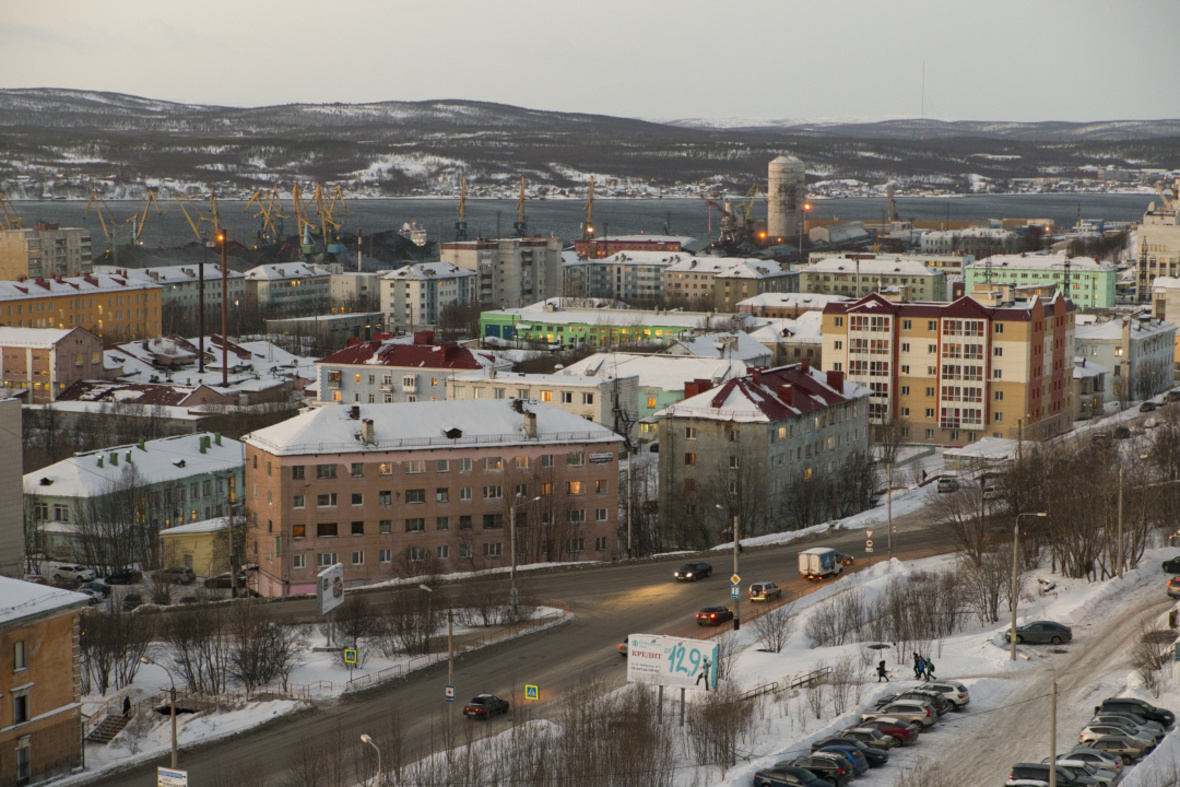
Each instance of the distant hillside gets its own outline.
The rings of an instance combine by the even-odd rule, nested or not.
[[[580,196],[594,175],[599,196],[679,195],[714,190],[744,193],[755,180],[765,182],[767,162],[785,151],[806,161],[810,181],[849,181],[878,186],[893,180],[902,189],[1005,190],[1010,179],[1071,174],[1084,167],[1180,169],[1180,120],[1084,123],[1019,123],[904,120],[859,124],[769,124],[720,127],[697,120],[657,122],[597,115],[538,111],[498,104],[452,100],[358,104],[301,104],[248,108],[178,104],[119,94],[53,89],[0,90],[0,188],[11,198],[86,198],[95,190],[109,197],[138,198],[151,186],[163,197],[208,194],[211,187],[226,197],[248,197],[255,189],[317,182],[340,186],[349,197],[457,195],[460,177],[467,176],[470,197],[511,196],[523,174],[531,196]]]

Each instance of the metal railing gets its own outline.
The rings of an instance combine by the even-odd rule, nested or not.
[[[793,679],[788,687],[792,689],[805,686],[809,687],[814,686],[816,682],[828,675],[832,671],[832,667],[826,667],[809,672]]]

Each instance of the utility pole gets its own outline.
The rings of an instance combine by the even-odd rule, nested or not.
[[[1056,787],[1056,718],[1057,686],[1055,673],[1052,680],[1052,686],[1050,708],[1051,717],[1050,722],[1050,754],[1049,787]]]
[[[1117,574],[1120,579],[1123,575],[1124,554],[1123,539],[1123,468],[1120,464],[1119,472],[1118,489],[1118,509],[1117,532]]]
[[[227,337],[228,327],[228,286],[227,253],[228,238],[226,230],[222,228],[219,235],[221,243],[222,291],[221,295],[222,317],[221,337],[222,341],[222,364],[223,368],[222,383],[223,388],[228,387],[228,341]]]
[[[453,687],[453,607],[448,607],[448,674],[447,685]],[[453,720],[454,702],[448,703],[448,716],[447,720],[448,730],[448,746],[453,748]]]
[[[733,555],[734,567],[734,576],[739,577],[739,571],[740,530],[739,527],[738,516],[736,513],[733,519],[734,541]],[[734,621],[733,630],[736,631],[740,629],[740,588],[735,602]]]

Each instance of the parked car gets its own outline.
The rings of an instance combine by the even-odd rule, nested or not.
[[[883,717],[891,717],[920,725],[924,730],[933,726],[938,719],[936,709],[929,705],[910,700],[901,700],[884,706],[874,711],[861,714],[861,720],[868,721]]]
[[[142,605],[143,601],[142,596],[138,593],[128,593],[123,596],[121,604],[123,611],[131,611]]]
[[[880,708],[893,702],[904,700],[911,700],[930,705],[935,709],[940,717],[953,710],[955,706],[940,692],[926,689],[923,683],[921,687],[897,692],[879,697],[876,702],[876,707]]]
[[[1091,726],[1103,724],[1119,727],[1132,737],[1144,737],[1156,744],[1166,734],[1157,723],[1150,722],[1154,727],[1139,724],[1132,720],[1118,715],[1103,714],[1093,717],[1089,723]]]
[[[104,580],[108,585],[124,585],[137,583],[142,580],[142,573],[132,569],[125,569],[110,572]]]
[[[1079,746],[1060,756],[1083,761],[1102,769],[1112,770],[1121,774],[1123,766],[1122,758],[1118,755],[1087,747]]]
[[[839,735],[832,735],[812,744],[812,752],[830,746],[838,746],[851,748],[863,755],[870,766],[877,767],[888,762],[889,755],[887,749],[871,746],[851,736]]]
[[[1167,728],[1173,727],[1175,720],[1175,714],[1170,711],[1156,707],[1144,701],[1134,698],[1117,697],[1106,699],[1094,709],[1095,714],[1108,711],[1122,711],[1134,713],[1146,719],[1159,722]]]
[[[774,582],[755,582],[749,587],[748,594],[750,601],[769,601],[781,597],[781,589]]]
[[[234,585],[231,572],[225,572],[221,574],[205,580],[205,586],[209,588],[232,588]],[[246,576],[245,572],[239,572],[237,576],[236,588],[246,588]]]
[[[1180,554],[1162,563],[1162,568],[1164,573],[1174,575],[1180,575]]]
[[[885,716],[860,721],[857,728],[865,728],[877,730],[896,739],[903,746],[908,746],[917,742],[921,732],[921,725],[916,725],[898,718]]]
[[[954,710],[960,710],[970,704],[970,696],[968,688],[960,682],[951,680],[937,680],[923,684],[922,689],[929,691],[935,691],[939,692],[954,705]]]
[[[1052,621],[1036,621],[1016,628],[1016,643],[1041,644],[1051,644],[1056,645],[1072,640],[1072,630],[1068,627]],[[1011,630],[1005,632],[1007,642],[1012,640]]]
[[[174,584],[191,584],[195,582],[196,576],[193,570],[187,567],[182,566],[180,567],[172,567],[163,569],[161,573],[163,579]]]
[[[840,736],[855,739],[868,746],[884,750],[889,750],[899,745],[898,739],[879,730],[863,727],[850,727],[841,732]]]
[[[79,565],[63,565],[55,568],[53,573],[54,578],[63,581],[81,583],[96,579],[96,572],[92,569]]]
[[[854,747],[839,745],[831,745],[812,749],[812,754],[826,754],[840,757],[848,762],[855,775],[860,776],[868,772],[870,766],[865,755]]]
[[[690,562],[684,564],[674,572],[674,577],[680,581],[695,581],[710,576],[712,572],[712,565],[706,562]]]
[[[1144,413],[1150,412],[1154,412],[1157,408],[1157,404],[1153,401],[1148,400],[1142,403],[1139,408],[1139,412]]]
[[[1119,426],[1114,429],[1114,438],[1119,440],[1128,439],[1131,437],[1131,432],[1128,426]]]
[[[852,781],[855,775],[853,769],[833,758],[813,754],[791,761],[791,765],[807,769],[816,775],[839,787],[843,787]]]
[[[90,581],[92,582],[87,582],[80,586],[79,591],[93,591],[101,594],[104,599],[109,597],[111,594],[111,590],[110,586],[103,582],[97,581]]]
[[[487,720],[496,715],[506,714],[510,707],[508,701],[491,694],[482,694],[474,696],[464,707],[463,712],[466,717]]]
[[[88,597],[88,604],[92,606],[100,603],[104,601],[106,597],[100,592],[88,587],[84,586],[77,589],[76,592],[80,593]]]
[[[1124,764],[1129,765],[1143,756],[1147,750],[1147,746],[1142,742],[1119,735],[1109,735],[1090,740],[1084,744],[1088,748],[1104,752],[1120,758]]]
[[[936,487],[938,493],[952,493],[958,490],[959,486],[957,479],[944,477],[938,479]]]
[[[844,566],[849,566],[855,563],[855,557],[849,554],[838,551],[835,552],[837,561]]]
[[[818,777],[809,770],[795,766],[780,763],[768,768],[757,771],[753,779],[753,787],[831,787],[831,782]]]
[[[1109,719],[1116,720],[1120,719],[1128,722],[1139,728],[1150,730],[1158,738],[1163,736],[1166,730],[1165,726],[1160,722],[1149,720],[1142,716],[1128,711],[1121,711],[1107,710],[1096,714],[1094,718],[1104,720]]]
[[[1079,734],[1079,743],[1089,744],[1102,737],[1109,736],[1117,736],[1126,738],[1143,744],[1146,751],[1150,751],[1155,748],[1156,740],[1154,736],[1146,733],[1133,731],[1129,726],[1111,723],[1090,722]]]
[[[1011,784],[1018,780],[1036,779],[1048,783],[1051,765],[1043,763],[1017,763],[1012,768],[1008,783]],[[1056,784],[1060,787],[1094,787],[1098,783],[1084,773],[1062,765],[1055,766],[1056,774]]]
[[[1113,787],[1121,777],[1120,771],[1113,768],[1099,767],[1089,762],[1071,757],[1069,754],[1063,754],[1056,759],[1057,764],[1082,772],[1094,779],[1101,787]],[[1045,758],[1042,762],[1047,763],[1049,758]]]
[[[1167,595],[1173,598],[1180,598],[1180,577],[1171,577],[1166,584],[1166,589]]]
[[[1180,401],[1180,389],[1174,389],[1167,392],[1167,401],[1171,402],[1175,402]]]
[[[733,619],[733,612],[729,609],[725,607],[715,606],[709,606],[701,609],[695,616],[698,625],[719,625],[725,622]]]

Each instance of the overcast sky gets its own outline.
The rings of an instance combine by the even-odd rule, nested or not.
[[[923,115],[923,63],[926,118],[1019,121],[1179,118],[1180,108],[1175,59],[1180,17],[1179,0],[738,0],[221,0],[0,0],[0,88],[55,87],[119,92],[169,101],[236,106],[456,98],[497,102],[532,108],[648,118],[875,120]]]

